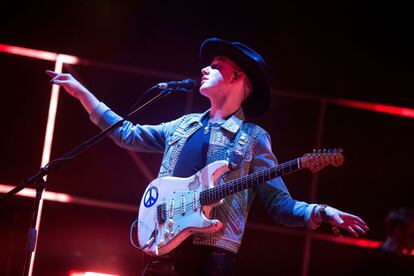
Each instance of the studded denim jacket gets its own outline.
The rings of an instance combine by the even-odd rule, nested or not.
[[[237,253],[243,236],[250,206],[256,194],[260,197],[269,214],[279,223],[286,226],[297,227],[307,226],[313,229],[317,227],[310,218],[315,204],[309,204],[305,202],[294,200],[289,193],[282,179],[279,177],[259,185],[254,189],[248,189],[232,195],[225,198],[223,204],[215,208],[213,215],[223,223],[223,228],[213,234],[193,235],[193,243],[219,247]],[[157,125],[135,125],[130,122],[126,121],[119,127],[114,130],[111,136],[115,143],[124,148],[135,151],[144,152],[157,152],[164,153],[158,177],[171,176],[181,151],[189,136],[202,127],[201,121],[204,116],[208,116],[208,110],[204,113],[189,114],[175,120]],[[268,133],[257,125],[245,122],[244,129],[247,135],[247,148],[244,153],[240,167],[227,173],[222,177],[222,181],[228,181],[276,165],[277,161],[271,149],[271,141]],[[243,111],[240,109],[218,128],[212,128],[207,155],[207,164],[219,160],[228,160],[230,154],[237,142],[235,138],[244,120]],[[89,117],[93,122],[103,129],[122,119],[101,102]]]

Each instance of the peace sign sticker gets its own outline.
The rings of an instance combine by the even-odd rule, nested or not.
[[[159,194],[158,189],[154,186],[150,188],[149,188],[145,194],[144,197],[144,206],[148,208],[153,206],[156,202],[158,198]]]

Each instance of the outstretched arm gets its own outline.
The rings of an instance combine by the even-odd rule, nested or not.
[[[165,141],[167,136],[172,130],[174,123],[168,123],[156,125],[145,125],[133,124],[126,120],[124,123],[112,132],[110,136],[119,146],[135,151],[158,152],[163,152],[165,147]],[[102,129],[105,129],[111,125],[122,119],[122,118],[97,99],[93,94],[70,74],[66,73],[57,73],[47,69],[46,72],[52,78],[51,83],[62,86],[69,94],[80,101],[84,108],[88,113],[91,120]]]

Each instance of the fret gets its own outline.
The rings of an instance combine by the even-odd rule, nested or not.
[[[230,195],[234,194],[243,190],[254,187],[259,184],[267,181],[293,172],[300,169],[299,159],[295,159],[276,166],[260,171],[226,182],[221,185],[211,188],[200,193],[200,201],[201,205],[208,205],[219,201],[223,198]]]

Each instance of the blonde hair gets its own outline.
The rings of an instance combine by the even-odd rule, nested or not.
[[[252,88],[251,83],[246,74],[245,75],[243,82],[243,98],[242,102],[244,102],[252,93]]]

